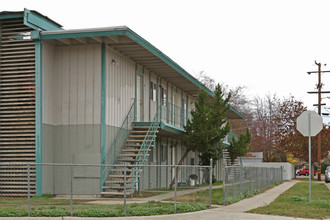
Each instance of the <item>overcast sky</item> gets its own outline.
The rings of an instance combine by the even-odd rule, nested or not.
[[[202,71],[217,81],[233,86],[247,86],[250,97],[276,93],[280,97],[287,97],[291,94],[302,101],[311,109],[316,109],[311,105],[318,102],[316,95],[308,95],[307,91],[313,91],[317,82],[317,75],[308,75],[306,71],[316,71],[317,67],[313,60],[329,64],[322,69],[330,71],[330,1],[310,0],[218,0],[212,1],[176,0],[156,1],[135,0],[129,1],[121,0],[87,1],[59,0],[55,1],[39,0],[11,0],[1,2],[0,11],[20,11],[26,8],[37,11],[59,23],[66,29],[105,27],[109,26],[126,25],[170,57],[192,75]],[[330,73],[324,73],[321,78],[324,84],[324,90],[330,90]],[[330,99],[323,99],[324,103],[330,104]]]

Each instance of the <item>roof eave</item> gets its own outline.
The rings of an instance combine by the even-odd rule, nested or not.
[[[102,28],[82,29],[63,30],[47,31],[41,31],[39,37],[40,40],[61,39],[68,38],[91,37],[109,36],[118,35],[123,35],[131,39],[140,45],[163,61],[168,65],[174,69],[180,74],[199,88],[207,92],[210,96],[214,97],[214,92],[212,91],[185,70],[175,62],[162,52],[146,40],[137,34],[126,26],[117,26],[115,27],[106,27]],[[237,110],[234,107],[230,106],[230,110],[238,117],[236,118],[245,119],[244,115],[243,115]]]

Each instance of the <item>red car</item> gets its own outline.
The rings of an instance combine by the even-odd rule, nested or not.
[[[304,169],[298,171],[297,174],[299,175],[303,175],[308,176],[309,174],[309,169],[308,168],[304,168]],[[314,170],[314,177],[317,173],[318,172]]]

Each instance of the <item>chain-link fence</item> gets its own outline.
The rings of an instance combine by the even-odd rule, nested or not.
[[[223,185],[223,204],[231,203],[231,201],[235,201],[239,196],[243,195],[243,196],[250,192],[254,193],[253,192],[257,190],[261,190],[269,187],[276,183],[282,182],[282,177],[283,167],[279,168],[259,167],[254,167],[232,166],[226,166],[225,169]]]
[[[123,164],[110,166],[107,176],[102,183],[101,172],[105,169],[105,165],[85,164],[55,164],[51,163],[27,164],[0,163],[0,205],[4,208],[13,209],[24,212],[29,216],[34,212],[56,209],[61,210],[59,215],[78,215],[79,212],[96,208],[106,210],[118,209],[127,212],[130,208],[130,204],[157,202],[164,202],[172,204],[175,213],[177,209],[177,202],[179,197],[201,191],[209,190],[210,199],[209,205],[211,205],[212,179],[212,170],[211,166],[194,166],[184,165],[180,166],[164,165],[145,165]]]

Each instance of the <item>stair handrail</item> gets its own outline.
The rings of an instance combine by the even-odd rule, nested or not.
[[[102,167],[101,176],[101,191],[103,191],[104,181],[105,183],[106,178],[113,166],[116,162],[117,156],[119,153],[126,139],[127,139],[133,123],[136,119],[135,114],[135,99],[129,110],[121,126],[116,135],[114,140],[111,145],[106,154],[104,161],[102,161],[102,164],[107,166]]]
[[[159,113],[159,111],[161,107],[161,104],[157,109],[156,113],[150,125],[136,157],[136,165],[131,173],[131,196],[133,196],[134,190],[134,186],[140,174],[142,168],[138,165],[144,165],[147,155],[151,146],[155,141],[157,131],[159,127],[159,124],[161,119],[158,119]]]

